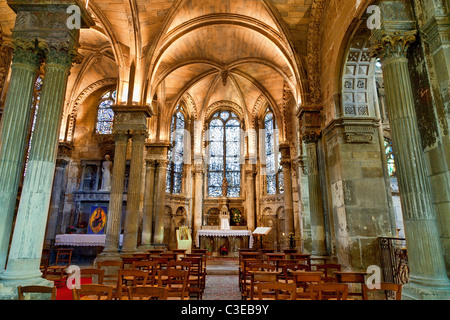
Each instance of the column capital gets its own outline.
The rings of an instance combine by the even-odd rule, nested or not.
[[[140,129],[134,130],[135,129],[131,130],[130,129],[129,133],[133,140],[136,139],[144,140],[148,138],[148,132],[149,131]]]
[[[6,43],[5,46],[11,47],[13,54],[12,62],[17,63],[28,65],[36,69],[41,62],[43,57],[43,53],[41,50],[41,45],[37,39],[33,39],[33,40],[25,38],[14,38],[10,43]]]
[[[302,141],[306,144],[317,143],[321,136],[321,132],[315,131],[307,131],[303,133],[302,134]]]
[[[416,41],[417,30],[405,31],[399,31],[389,32],[382,30],[377,30],[370,39],[372,45],[370,49],[370,57],[377,57],[384,61],[387,59],[396,58],[406,58],[406,55],[409,48],[410,44]]]
[[[69,69],[73,63],[80,64],[83,60],[83,56],[79,53],[77,49],[78,45],[75,41],[64,39],[46,39],[40,41],[41,47],[46,56],[46,64],[53,64],[62,66],[64,68]]]
[[[129,132],[126,130],[113,130],[112,134],[114,137],[115,141],[121,143],[119,142],[126,143],[127,143],[130,136],[129,137]]]

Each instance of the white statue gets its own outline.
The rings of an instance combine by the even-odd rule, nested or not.
[[[103,162],[102,169],[102,179],[101,190],[99,191],[108,191],[108,193],[111,189],[111,175],[112,163],[110,160],[110,156],[108,155],[105,156],[106,161]]]
[[[225,204],[221,209],[220,216],[220,230],[230,230],[230,225],[229,223],[230,217],[229,213],[228,208]]]

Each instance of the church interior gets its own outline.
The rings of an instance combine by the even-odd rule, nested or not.
[[[0,0],[0,300],[22,300],[24,287],[37,286],[60,290],[71,277],[69,270],[100,269],[100,264],[113,261],[119,264],[106,298],[132,297],[138,274],[124,292],[120,276],[137,269],[140,261],[155,262],[147,270],[153,288],[161,288],[163,268],[158,259],[175,254],[173,263],[190,261],[195,279],[181,280],[188,299],[201,298],[209,277],[208,268],[233,265],[242,299],[255,299],[263,285],[254,286],[248,258],[261,273],[265,264],[286,292],[296,283],[290,298],[313,299],[313,280],[300,280],[304,273],[320,274],[316,285],[345,286],[345,299],[350,291],[358,292],[355,299],[364,299],[371,281],[401,289],[398,300],[442,300],[450,297],[450,2],[443,0]],[[48,293],[36,294],[35,298],[48,299]],[[326,268],[335,268],[329,281]],[[111,266],[100,274],[105,280]]]

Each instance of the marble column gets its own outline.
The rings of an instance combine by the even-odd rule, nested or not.
[[[292,183],[291,163],[290,154],[290,148],[289,144],[280,144],[279,148],[282,155],[281,163],[284,181],[284,200],[285,204],[284,208],[285,216],[285,231],[288,236],[291,233],[295,233],[294,223],[293,206]]]
[[[372,45],[371,54],[380,58],[382,62],[383,77],[385,82],[386,100],[390,121],[395,159],[403,214],[410,272],[409,283],[404,286],[403,294],[404,298],[423,299],[433,299],[450,298],[450,283],[447,276],[444,261],[444,254],[441,243],[436,216],[432,203],[430,189],[418,126],[408,66],[407,51],[410,44],[416,40],[415,31],[407,31],[387,32],[382,29],[373,34],[371,39]]]
[[[317,149],[317,145],[319,137],[319,134],[313,132],[303,134],[303,141],[305,142],[308,165],[308,189],[310,209],[311,235],[312,246],[311,251],[312,254],[322,256],[327,254],[325,233],[324,214],[323,205],[318,166]]]
[[[203,212],[203,192],[204,170],[202,164],[194,164],[194,188],[193,192],[194,200],[194,212],[193,231],[192,235],[195,239],[196,233],[202,228]]]
[[[41,94],[40,105],[36,120],[33,140],[30,150],[27,171],[24,182],[6,269],[0,278],[5,282],[42,283],[40,263],[53,181],[55,170],[59,133],[70,67],[75,60],[79,61],[79,55],[74,48],[74,44],[61,41],[47,41],[46,50],[45,78]]]
[[[160,244],[164,243],[164,224],[165,202],[166,178],[167,172],[168,160],[158,160],[158,165],[156,170],[155,193],[155,218],[154,237],[154,243]]]
[[[122,249],[122,253],[131,253],[136,252],[137,248],[139,221],[139,217],[140,197],[142,189],[142,178],[144,159],[144,146],[147,135],[147,130],[138,130],[131,133],[132,147],[129,184],[127,198],[127,206],[125,220],[123,244]]]
[[[109,211],[107,219],[106,236],[104,251],[100,254],[100,258],[118,258],[119,254],[118,252],[119,248],[121,225],[121,220],[123,204],[124,184],[126,164],[126,160],[127,146],[129,138],[129,135],[127,131],[120,131],[116,130],[112,133],[115,135],[115,143],[114,160],[111,185],[111,189],[109,207]]]
[[[147,159],[147,163],[145,184],[145,188],[144,211],[143,215],[141,245],[145,247],[149,247],[151,245],[153,232],[152,233],[154,204],[155,173],[157,164],[155,160]]]
[[[7,254],[12,230],[12,225],[18,190],[25,157],[25,152],[27,145],[26,137],[31,115],[31,106],[33,91],[37,69],[42,57],[40,51],[37,47],[35,42],[15,39],[14,44],[14,54],[11,69],[11,74],[8,92],[6,98],[2,120],[0,152],[0,206],[3,210],[0,210],[0,272],[4,269],[7,258]]]

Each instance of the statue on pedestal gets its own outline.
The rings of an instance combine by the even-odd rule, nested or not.
[[[105,160],[102,165],[102,180],[101,187],[100,191],[105,191],[110,192],[111,188],[111,177],[112,163],[110,160],[110,156],[106,154],[105,159]]]
[[[223,178],[222,187],[222,195],[223,197],[227,197],[228,186],[228,182],[226,178]]]

